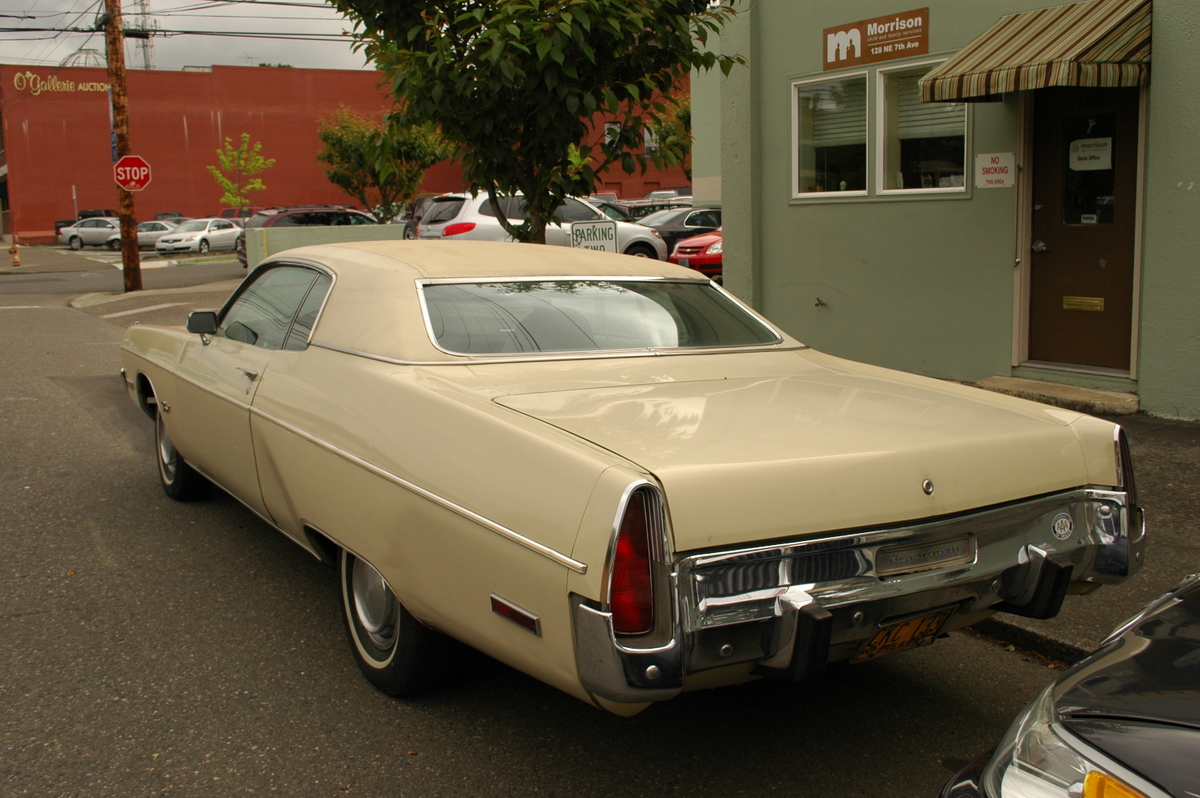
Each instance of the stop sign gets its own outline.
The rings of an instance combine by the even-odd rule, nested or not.
[[[142,157],[134,155],[124,155],[114,165],[114,176],[117,184],[127,191],[139,191],[145,188],[151,180],[151,171],[150,166]]]

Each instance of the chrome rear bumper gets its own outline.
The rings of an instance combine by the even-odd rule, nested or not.
[[[653,648],[639,648],[636,641],[616,638],[607,609],[573,595],[577,667],[583,684],[591,694],[617,702],[662,701],[680,692],[688,675],[736,664],[752,663],[759,674],[801,681],[817,677],[827,662],[852,659],[884,626],[942,608],[953,609],[942,631],[968,626],[1000,610],[1043,619],[1056,615],[1067,591],[1088,592],[1100,584],[1120,582],[1140,568],[1146,543],[1142,509],[1128,504],[1125,492],[1102,489],[1080,489],[918,524],[773,543],[738,550],[691,554],[675,560],[671,577],[675,614],[670,642]]]

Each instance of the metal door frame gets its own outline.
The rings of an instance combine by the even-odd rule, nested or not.
[[[1029,360],[1029,336],[1031,292],[1031,260],[1033,173],[1029,167],[1032,158],[1035,120],[1033,91],[1022,91],[1018,103],[1018,174],[1015,228],[1013,329],[1012,366],[1042,367],[1042,363]],[[1130,368],[1128,372],[1115,372],[1115,376],[1125,376],[1136,381],[1138,374],[1141,280],[1143,245],[1144,204],[1148,98],[1148,88],[1144,86],[1139,91],[1138,105],[1133,263],[1132,310],[1130,337]],[[1047,368],[1113,376],[1115,370],[1088,366],[1055,364]]]

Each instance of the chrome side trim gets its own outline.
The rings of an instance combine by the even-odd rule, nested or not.
[[[255,407],[250,407],[250,413],[296,435],[368,471],[484,527],[489,530],[580,574],[587,573],[587,565],[529,538],[386,470],[378,467]]]
[[[340,346],[320,341],[311,341],[310,346],[389,364],[403,366],[458,366],[483,364],[597,360],[654,357],[682,357],[719,354],[739,354],[769,351],[800,351],[810,349],[807,345],[785,345],[779,344],[745,347],[698,348],[685,350],[635,350],[623,351],[611,350],[599,353],[586,354],[575,352],[554,354],[475,357],[459,354],[447,353],[459,359],[453,361],[445,360],[411,360],[395,358]]]
[[[318,560],[322,559],[319,553],[313,550],[308,540],[295,536],[277,524],[273,520],[250,505],[205,472],[189,462],[189,466],[220,490],[230,496],[264,523],[298,545]]]
[[[190,377],[176,370],[171,371],[175,377],[203,392],[229,403],[242,410],[248,411],[252,409],[251,405],[237,400],[232,395],[213,388]]]

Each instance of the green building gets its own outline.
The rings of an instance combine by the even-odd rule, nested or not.
[[[720,200],[724,206],[725,286],[805,342],[835,355],[948,379],[974,381],[998,375],[1136,394],[1142,411],[1161,416],[1200,419],[1200,106],[1189,87],[1200,77],[1200,4],[1194,0],[1100,0],[1048,7],[1038,0],[933,0],[914,10],[887,0],[738,0],[719,47],[748,61],[725,78],[713,72],[693,79],[694,187],[697,201]]]

